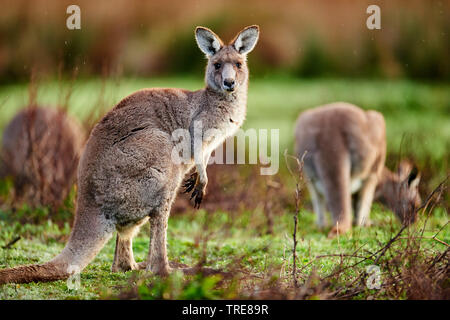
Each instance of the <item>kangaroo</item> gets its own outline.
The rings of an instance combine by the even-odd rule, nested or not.
[[[85,140],[85,135],[81,126],[62,109],[41,107],[33,105],[20,111],[9,123],[4,130],[2,140],[2,147],[0,157],[0,177],[11,176],[14,182],[15,196],[16,200],[22,200],[34,206],[43,205],[59,206],[67,195],[75,179],[77,166]]]
[[[196,27],[195,36],[198,46],[208,59],[205,78],[206,87],[195,92],[178,89],[146,89],[138,91],[123,99],[93,128],[81,158],[78,170],[78,193],[74,224],[69,240],[62,252],[52,260],[44,264],[18,267],[0,271],[0,283],[14,282],[51,281],[69,277],[72,270],[82,270],[96,255],[117,229],[118,233],[112,271],[124,271],[143,268],[159,275],[166,275],[171,272],[166,251],[167,224],[172,204],[185,174],[195,166],[195,172],[184,186],[194,200],[196,208],[200,205],[208,181],[206,168],[211,152],[229,136],[236,132],[245,119],[249,73],[246,62],[246,56],[255,46],[259,36],[259,27],[255,25],[244,28],[227,46],[213,31],[203,27]],[[195,161],[192,155],[190,162],[178,164],[172,161],[171,154],[175,144],[171,133],[180,128],[187,130],[194,137],[194,122],[201,122],[203,130],[216,129],[224,134],[207,140],[203,139],[198,151],[201,161]],[[149,218],[151,227],[151,238],[148,259],[139,265],[134,260],[132,249],[132,238]]]
[[[375,196],[392,210],[405,225],[415,221],[415,210],[420,204],[418,185],[420,178],[416,169],[414,170],[404,162],[400,165],[400,173],[394,173],[385,168],[386,146],[385,122],[382,114],[373,110],[365,111],[354,105],[342,102],[338,102],[308,110],[300,114],[295,125],[295,153],[300,157],[306,152],[304,159],[304,171],[307,178],[307,186],[310,193],[319,228],[326,227],[325,212],[327,208],[332,213],[333,225],[328,237],[333,237],[339,233],[344,233],[350,230],[352,225],[352,208],[355,215],[355,224],[359,226],[368,225],[371,205]]]

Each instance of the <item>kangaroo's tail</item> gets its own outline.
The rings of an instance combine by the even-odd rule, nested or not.
[[[49,262],[44,264],[23,266],[8,269],[0,270],[0,284],[11,283],[25,283],[42,281],[43,282],[54,281],[68,278],[71,274],[62,266]]]
[[[0,270],[0,284],[11,283],[45,282],[66,279],[71,275],[82,271],[97,254],[110,238],[114,229],[113,225],[99,214],[98,210],[91,210],[89,211],[77,212],[73,228],[68,242],[62,252],[49,262],[41,264],[24,266]]]

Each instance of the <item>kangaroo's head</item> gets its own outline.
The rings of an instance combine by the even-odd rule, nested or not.
[[[417,217],[417,210],[421,204],[421,198],[419,192],[420,175],[417,168],[407,161],[402,161],[400,164],[397,172],[392,172],[385,168],[380,182],[377,188],[377,198],[392,210],[404,225],[408,225],[415,222]]]
[[[247,54],[252,51],[256,44],[259,36],[259,27],[255,25],[244,28],[241,32],[239,32],[236,36],[228,45],[224,45],[223,41],[210,29],[202,27],[197,27],[195,31],[195,35],[197,43],[200,49],[206,56],[208,60],[205,78],[207,86],[215,91],[227,94],[238,90],[242,87],[246,87],[249,73],[246,61]]]

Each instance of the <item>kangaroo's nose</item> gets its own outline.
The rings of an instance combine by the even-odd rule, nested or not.
[[[224,88],[228,91],[233,91],[235,87],[235,81],[232,79],[225,79],[223,82]]]

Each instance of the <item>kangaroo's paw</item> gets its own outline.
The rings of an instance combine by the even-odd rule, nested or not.
[[[190,178],[188,178],[185,182],[183,186],[185,189],[184,193],[188,193],[193,190],[197,182],[197,178],[198,176],[197,172],[195,172],[191,174]]]
[[[130,262],[132,263],[114,263],[111,268],[111,271],[114,272],[124,272],[134,270],[140,270],[139,266],[140,265],[135,262]]]
[[[342,235],[346,233],[351,230],[351,225],[345,225],[343,224],[338,226],[334,225],[328,234],[328,238],[330,239],[334,238],[338,235]]]
[[[151,272],[156,275],[163,277],[169,276],[172,272],[173,270],[168,264],[164,264],[164,265],[155,266],[151,265],[147,265],[146,270]]]
[[[198,188],[196,187],[192,193],[190,199],[194,199],[194,208],[200,209],[199,208],[203,198],[204,194],[203,188]]]
[[[365,227],[370,227],[374,224],[373,223],[370,219],[366,219],[361,225]]]
[[[191,176],[185,182],[183,186],[185,189],[184,193],[188,193],[192,191],[192,193],[190,199],[194,199],[194,208],[199,208],[202,201],[205,193],[204,188],[205,190],[205,185],[199,182],[198,175],[197,171],[191,174]]]
[[[137,270],[143,270],[147,269],[148,263],[147,261],[143,261],[138,263],[137,264]]]

